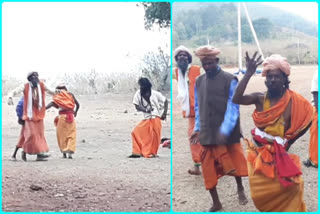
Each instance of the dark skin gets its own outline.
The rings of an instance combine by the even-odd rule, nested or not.
[[[202,67],[204,68],[204,69],[208,78],[213,78],[220,72],[218,69],[219,58],[205,58],[201,60]],[[235,178],[237,185],[237,190],[239,202],[240,206],[248,203],[248,201],[244,193],[244,188],[242,184],[242,180],[241,177],[235,176]],[[222,205],[219,199],[216,187],[213,188],[209,190],[213,202],[213,206],[209,209],[209,212],[215,212],[221,209],[222,209]],[[190,138],[190,144],[195,144],[200,141],[199,140],[199,131],[195,131],[197,132],[193,132]],[[228,143],[227,142],[227,136],[226,136],[219,132],[218,134],[217,132],[217,137],[216,141],[222,142],[224,144]],[[212,146],[207,146],[210,147]]]
[[[255,52],[251,59],[246,51],[246,66],[247,70],[241,81],[239,83],[233,97],[232,102],[237,104],[244,105],[255,105],[257,111],[262,113],[263,109],[264,98],[265,94],[260,92],[250,93],[252,94],[243,95],[247,85],[250,79],[255,72],[257,67],[262,64],[261,55],[256,60],[257,52]],[[265,84],[267,88],[267,96],[270,101],[271,107],[278,103],[278,102],[282,97],[287,90],[284,86],[286,80],[280,69],[277,69],[268,71],[266,77]],[[286,131],[290,128],[291,124],[291,100],[288,105],[283,114],[285,125],[284,129]],[[288,141],[288,145],[286,149],[288,151],[291,145],[300,137],[305,133],[310,126],[310,125],[302,131],[298,136],[293,139]]]
[[[180,51],[178,55],[176,57],[176,61],[179,69],[182,71],[183,75],[185,75],[185,73],[186,73],[189,62],[188,56],[189,56],[187,52],[183,51]]]

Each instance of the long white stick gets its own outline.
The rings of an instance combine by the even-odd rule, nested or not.
[[[258,48],[258,50],[261,56],[262,56],[262,60],[264,60],[264,57],[259,44],[258,39],[257,37],[254,29],[250,18],[248,12],[246,5],[243,1],[242,3],[243,7],[244,7],[247,19],[251,30],[255,40],[256,44]]]

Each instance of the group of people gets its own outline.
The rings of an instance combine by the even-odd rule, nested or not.
[[[63,158],[67,158],[67,153],[69,159],[72,159],[72,155],[75,151],[76,147],[76,124],[74,119],[77,115],[80,106],[77,100],[72,93],[68,92],[65,84],[59,84],[54,91],[47,87],[44,82],[40,80],[38,72],[33,71],[33,72],[28,73],[27,78],[28,82],[12,91],[8,94],[8,104],[13,106],[13,96],[23,93],[23,96],[19,102],[16,109],[18,118],[18,122],[21,126],[21,129],[19,139],[13,154],[10,160],[16,160],[16,156],[18,149],[22,148],[22,159],[27,162],[27,155],[37,155],[36,161],[42,161],[47,160],[49,149],[44,133],[44,121],[46,110],[52,107],[59,109],[59,115],[55,118],[54,123],[56,127],[56,131],[57,139],[60,150],[63,155]],[[52,95],[52,101],[46,106],[45,102],[46,94]]]
[[[68,91],[65,84],[60,84],[53,90],[49,89],[42,80],[40,81],[38,72],[30,72],[27,76],[28,83],[21,86],[10,92],[8,96],[8,104],[13,106],[13,96],[23,92],[23,95],[16,108],[18,118],[18,122],[21,126],[21,130],[19,139],[14,151],[11,160],[16,160],[17,151],[22,148],[22,160],[27,161],[26,155],[37,155],[36,161],[47,160],[49,149],[44,133],[44,119],[46,110],[54,107],[59,110],[59,114],[54,120],[58,145],[64,158],[72,159],[72,155],[76,149],[76,124],[74,119],[77,115],[80,105],[74,95]],[[143,112],[144,118],[134,129],[131,134],[132,136],[132,154],[128,157],[133,158],[144,157],[148,158],[157,157],[157,153],[161,142],[161,128],[162,130],[161,120],[165,120],[167,116],[168,104],[168,100],[159,92],[152,89],[152,85],[149,79],[141,77],[138,82],[140,88],[134,95],[133,103],[137,111]],[[47,106],[45,103],[46,92],[52,96],[52,100]],[[167,138],[164,146],[169,146]]]
[[[221,209],[222,205],[219,199],[216,187],[219,178],[225,175],[235,176],[239,202],[242,206],[248,202],[243,187],[241,177],[248,176],[251,195],[252,200],[259,211],[286,211],[291,212],[306,211],[306,206],[303,199],[303,183],[300,160],[297,155],[288,153],[289,147],[311,127],[310,138],[309,159],[304,161],[304,165],[317,167],[318,146],[317,101],[317,70],[312,87],[315,107],[313,108],[310,102],[300,95],[289,88],[289,76],[291,72],[291,67],[286,58],[276,54],[272,55],[263,60],[255,52],[251,58],[246,52],[246,71],[240,82],[234,75],[224,71],[219,65],[219,59],[220,49],[208,45],[199,47],[194,51],[194,55],[200,59],[201,66],[192,65],[192,52],[187,48],[181,45],[175,50],[174,55],[177,66],[174,73],[178,83],[178,94],[177,98],[180,102],[183,113],[183,117],[188,119],[188,134],[194,168],[189,170],[189,174],[196,175],[201,175],[200,165],[201,166],[205,187],[209,191],[212,198],[213,204],[209,211],[217,211]],[[245,133],[241,133],[239,105],[255,105],[255,109],[252,115],[255,127],[251,131],[251,139],[245,138]],[[266,92],[256,92],[248,94],[244,94],[247,85],[259,65],[263,66],[262,76],[265,77]],[[246,157],[240,143],[241,137],[248,147]]]

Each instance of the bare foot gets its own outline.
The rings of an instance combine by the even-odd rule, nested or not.
[[[213,205],[209,210],[209,212],[215,212],[222,209],[222,207],[221,203],[215,205],[214,203]]]
[[[26,156],[26,154],[23,150],[21,153],[21,157],[23,161],[27,161]]]
[[[238,191],[238,195],[239,203],[240,205],[244,205],[248,203],[248,201],[245,195],[243,189],[242,191]]]
[[[201,172],[199,166],[194,166],[194,169],[189,169],[188,172],[190,175],[201,175]]]

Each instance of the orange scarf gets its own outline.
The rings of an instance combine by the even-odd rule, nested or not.
[[[54,103],[58,105],[60,107],[66,110],[73,110],[75,106],[75,102],[73,98],[72,94],[71,94],[64,90],[63,90],[53,96],[53,99]]]
[[[276,105],[267,110],[262,112],[258,112],[255,110],[252,116],[255,124],[258,128],[263,128],[267,126],[272,124],[279,119],[279,118],[284,112],[291,99],[292,104],[291,111],[291,126],[285,133],[284,137],[289,140],[294,138],[304,129],[309,125],[312,119],[313,115],[313,110],[311,104],[304,98],[300,95],[290,90],[286,90],[285,94],[283,96]],[[304,114],[300,113],[304,111]]]

